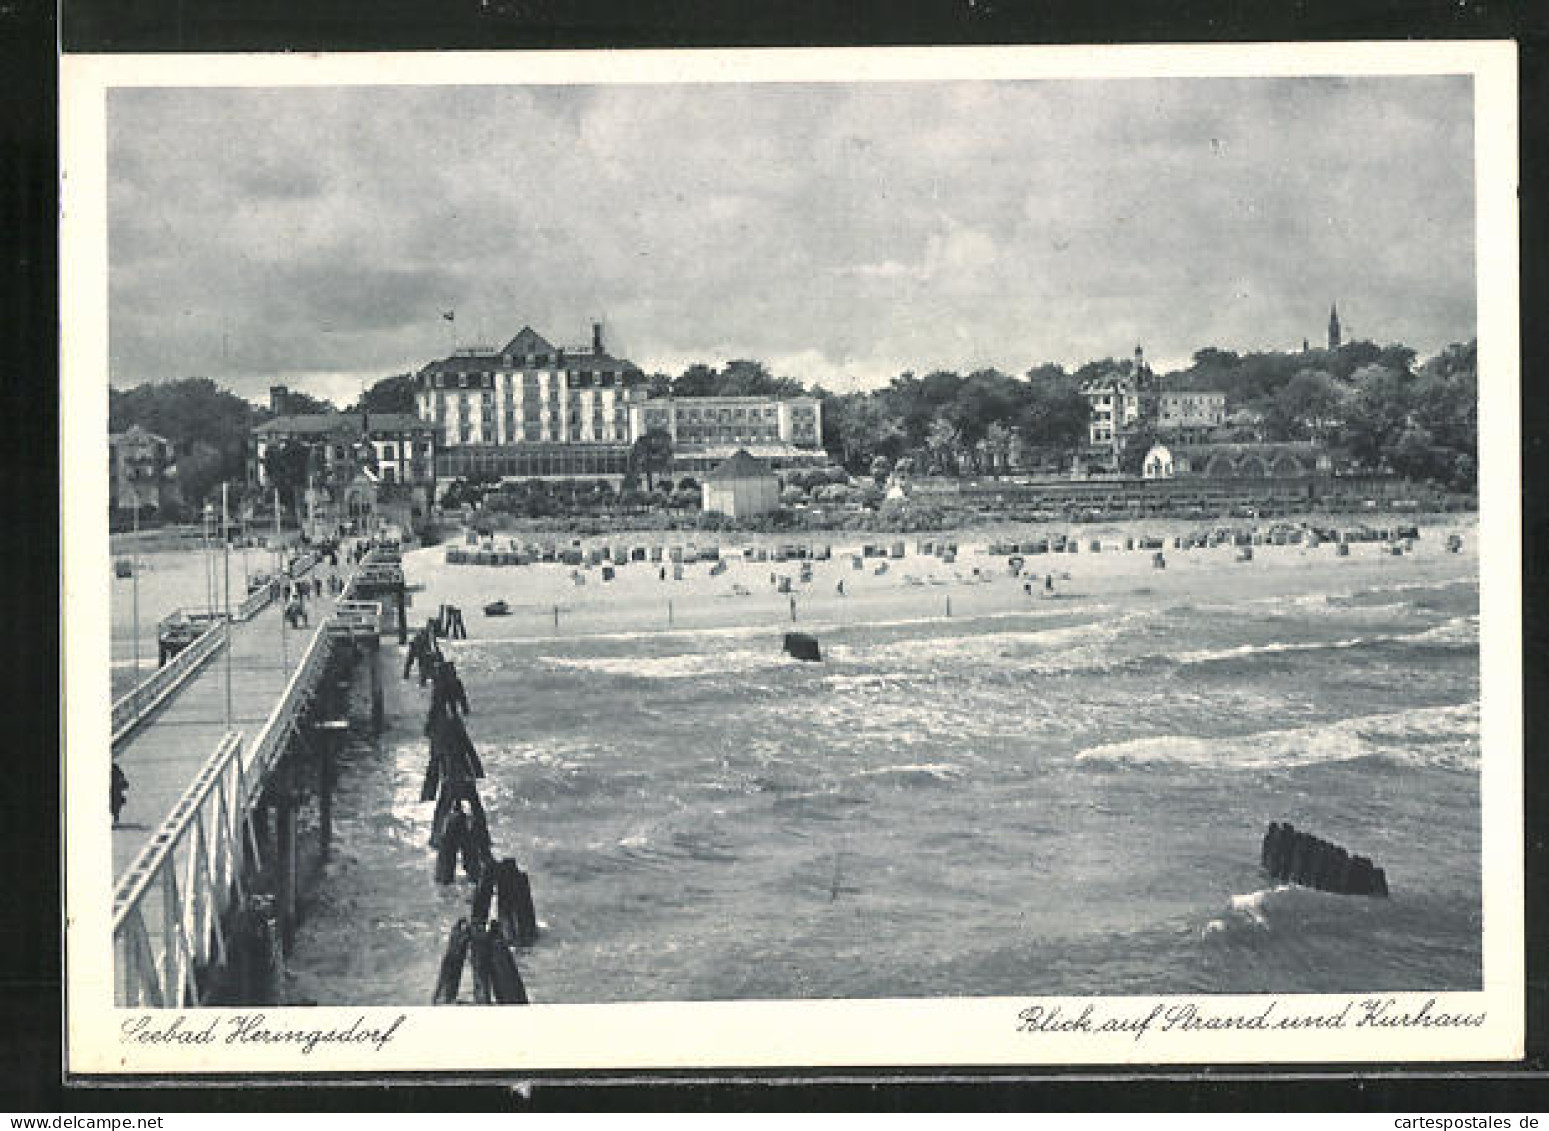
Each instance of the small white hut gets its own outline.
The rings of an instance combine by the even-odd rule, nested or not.
[[[1173,456],[1169,448],[1163,444],[1157,443],[1145,455],[1142,467],[1144,479],[1169,479],[1174,477],[1175,465]]]
[[[741,518],[772,512],[780,506],[780,487],[778,479],[768,467],[745,450],[740,449],[728,459],[707,474],[702,485],[703,511]]]

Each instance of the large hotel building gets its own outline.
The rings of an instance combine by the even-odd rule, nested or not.
[[[675,470],[702,472],[742,447],[780,467],[822,463],[820,403],[811,398],[714,397],[649,399],[642,371],[632,362],[611,356],[604,348],[600,325],[594,324],[590,346],[558,347],[527,326],[499,350],[474,346],[428,364],[415,375],[417,412],[422,420],[440,430],[437,471],[439,477],[621,477],[628,469],[631,445],[648,430],[660,428],[673,437]]]

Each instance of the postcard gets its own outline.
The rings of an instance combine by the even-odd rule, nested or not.
[[[65,55],[61,71],[67,1069],[80,1077],[451,1072],[494,1074],[888,1070],[1475,1062],[1521,1058],[1524,1017],[1515,47],[1490,41],[1368,44],[310,55]]]

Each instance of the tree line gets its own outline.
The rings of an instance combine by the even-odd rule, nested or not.
[[[675,377],[656,372],[647,379],[653,396],[812,395],[823,403],[823,446],[844,468],[860,476],[907,459],[918,472],[986,474],[1010,468],[1061,473],[1088,444],[1090,407],[1082,387],[1117,379],[1146,380],[1158,390],[1225,393],[1227,420],[1212,438],[1228,442],[1312,441],[1327,445],[1338,464],[1357,471],[1394,474],[1463,489],[1472,488],[1477,466],[1477,342],[1450,345],[1422,364],[1408,345],[1353,341],[1333,350],[1237,352],[1209,346],[1194,352],[1189,365],[1158,374],[1143,371],[1134,359],[1097,358],[1070,371],[1055,363],[1041,364],[1016,377],[999,370],[904,372],[876,390],[838,394],[770,373],[761,362],[738,359],[719,369],[697,362]],[[1153,422],[1142,420],[1129,432],[1117,470],[1137,475],[1147,449],[1161,436]]]
[[[268,405],[256,405],[204,376],[161,382],[149,382],[126,389],[109,388],[109,431],[118,433],[136,425],[172,443],[176,470],[174,479],[181,502],[162,506],[162,517],[178,519],[194,515],[205,502],[218,496],[223,482],[239,486],[246,483],[247,446],[253,428],[274,417]],[[378,380],[342,411],[415,412],[412,375],[405,373]],[[288,392],[287,415],[340,411],[333,402],[296,389]]]
[[[1308,440],[1324,443],[1345,466],[1468,488],[1477,468],[1477,343],[1453,344],[1422,363],[1408,346],[1357,341],[1332,350],[1237,352],[1208,346],[1195,352],[1189,365],[1156,376],[1160,389],[1223,392],[1228,419],[1216,438],[1227,440]],[[651,396],[811,396],[822,402],[823,445],[838,464],[860,476],[907,458],[918,471],[983,474],[1005,469],[1060,471],[1087,443],[1090,406],[1080,390],[1090,382],[1141,376],[1132,359],[1103,358],[1071,370],[1045,363],[1016,376],[992,368],[900,374],[876,390],[840,393],[772,373],[759,360],[739,359],[718,367],[696,362],[674,377],[657,371],[644,377]],[[244,482],[248,436],[272,414],[204,377],[110,389],[109,425],[116,432],[137,424],[174,444],[179,490],[186,505],[196,508],[218,491],[220,482]],[[413,376],[402,372],[377,381],[342,411],[415,412]],[[655,478],[671,470],[670,440],[652,435],[637,440],[632,469],[650,489]],[[1124,450],[1125,470],[1134,472],[1154,436],[1143,423]],[[333,411],[332,402],[293,390],[288,412]]]

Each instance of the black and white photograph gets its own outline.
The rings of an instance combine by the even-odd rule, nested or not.
[[[75,1070],[116,1072],[1499,1059],[1520,1054],[1522,962],[1514,74],[1509,44],[1379,46],[580,53],[568,55],[66,57],[63,108],[70,1037]]]

